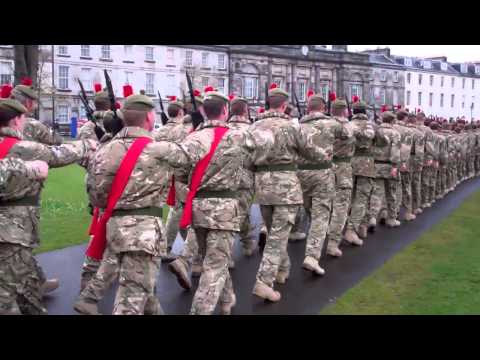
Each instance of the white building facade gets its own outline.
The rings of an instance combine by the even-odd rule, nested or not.
[[[53,105],[55,109],[55,116],[59,124],[69,124],[72,117],[85,119],[85,111],[78,96],[80,89],[77,79],[81,80],[89,95],[93,95],[94,83],[100,83],[105,88],[104,70],[106,69],[110,76],[116,97],[122,100],[123,94],[123,86],[127,84],[132,85],[135,94],[142,90],[149,96],[153,98],[159,109],[158,91],[166,105],[168,96],[182,97],[184,92],[188,97],[185,69],[191,74],[195,87],[201,89],[205,86],[210,85],[214,86],[224,93],[228,93],[228,56],[226,50],[221,47],[211,46],[122,45],[50,45],[42,47],[42,51],[51,54],[53,49],[54,54],[53,63],[50,55],[43,67],[42,86],[44,93],[42,97],[42,110],[39,118],[46,119],[51,119]],[[55,87],[54,106],[52,103],[52,72],[53,74]]]
[[[447,118],[465,117],[468,121],[480,118],[480,64],[450,64],[445,57],[423,59],[393,56],[396,61],[405,66],[405,107],[411,110],[420,109],[428,116],[432,115]]]

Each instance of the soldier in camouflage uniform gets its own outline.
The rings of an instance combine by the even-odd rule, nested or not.
[[[75,310],[83,314],[98,314],[97,304],[115,278],[119,275],[119,285],[114,304],[113,315],[140,315],[146,313],[157,315],[163,312],[154,290],[161,260],[159,256],[167,254],[162,218],[162,207],[165,203],[172,173],[166,162],[167,154],[159,142],[150,142],[142,151],[132,173],[107,225],[107,246],[99,269],[81,293],[74,306]],[[113,180],[124,157],[132,143],[140,138],[148,138],[153,140],[152,132],[155,122],[155,106],[149,97],[142,95],[131,95],[126,99],[122,112],[126,127],[119,132],[112,140],[96,152],[91,162],[88,177],[89,196],[92,204],[99,209],[105,209]]]
[[[335,139],[345,136],[345,128],[335,120],[325,115],[325,100],[319,95],[312,94],[308,100],[308,114],[300,119],[300,125],[307,137],[307,149],[314,148],[313,152],[323,151],[327,154],[332,154],[325,160],[319,159],[314,162],[300,157],[298,164],[298,177],[302,186],[304,205],[311,225],[307,240],[306,250],[303,268],[319,275],[323,275],[324,271],[319,265],[322,250],[328,229],[334,194],[335,183],[331,157],[333,153],[333,146]],[[329,248],[329,252],[334,256],[341,256],[341,251],[337,248]]]
[[[208,120],[196,131],[179,144],[169,144],[172,154],[168,157],[169,164],[175,168],[194,169],[195,174],[203,168],[198,163],[209,154],[215,134],[226,131],[220,140],[202,176],[193,201],[192,225],[195,232],[200,252],[203,258],[203,269],[191,308],[191,314],[206,315],[213,313],[218,302],[222,314],[230,314],[236,302],[233,285],[228,266],[232,255],[232,249],[235,237],[235,233],[240,232],[245,219],[238,194],[242,184],[243,169],[249,168],[247,152],[245,146],[245,132],[239,131],[229,131],[226,122],[228,115],[228,98],[216,91],[210,90],[205,93],[203,108]]]
[[[468,155],[467,159],[468,163],[467,162],[468,170],[468,178],[470,179],[474,177],[475,175],[475,154],[476,140],[475,127],[473,123],[472,123],[470,124],[469,124],[467,132],[468,136],[467,135],[468,141]]]
[[[332,105],[332,116],[344,129],[344,137],[335,139],[333,158],[335,178],[335,194],[331,219],[328,232],[328,245],[332,248],[339,248],[342,238],[342,232],[346,224],[352,196],[353,184],[352,166],[351,162],[355,151],[355,138],[353,126],[348,120],[347,115],[347,104],[345,100],[337,99]],[[360,245],[361,241],[356,237],[349,236],[344,239],[350,243]],[[351,231],[346,235],[352,235]]]
[[[480,126],[479,121],[476,122],[474,131],[475,137],[475,146],[474,150],[475,154],[475,175],[478,176],[480,175]]]
[[[77,136],[78,139],[90,139],[95,141],[99,141],[105,132],[106,132],[103,125],[104,118],[107,116],[112,116],[110,100],[106,91],[99,91],[95,93],[94,100],[95,110],[93,114],[94,121],[89,121],[84,124],[80,129]]]
[[[446,168],[447,172],[446,191],[448,193],[454,190],[456,180],[456,137],[451,124],[445,123],[443,126],[444,131],[447,141],[447,161]]]
[[[31,191],[31,185],[39,181],[45,180],[48,174],[48,163],[39,160],[35,161],[24,161],[17,158],[6,158],[1,160],[0,161],[0,204],[4,202],[21,199],[26,194]]]
[[[375,194],[380,188],[384,188],[388,214],[388,218],[386,221],[387,226],[392,227],[400,226],[400,221],[396,220],[397,214],[397,199],[398,171],[401,160],[400,155],[401,145],[400,141],[401,135],[394,129],[393,124],[396,116],[392,113],[387,111],[382,114],[382,119],[383,123],[377,128],[375,137],[373,150],[375,163],[376,177],[376,183]]]
[[[33,249],[39,246],[39,197],[42,187],[42,183],[36,183],[31,185],[21,199],[3,202],[0,208],[0,264],[1,268],[0,285],[0,314],[46,314],[46,310],[41,303],[43,292],[42,286],[46,281],[33,255]],[[18,140],[7,154],[7,158],[18,158],[24,160],[41,160],[47,162],[49,166],[54,167],[64,166],[87,158],[90,152],[95,149],[95,143],[82,141],[51,147],[39,143],[22,140],[22,133],[27,109],[16,100],[9,99],[0,101],[0,144],[7,138],[13,138]]]
[[[367,106],[363,101],[358,101],[352,104],[353,114],[351,122],[356,141],[356,146],[354,156],[352,160],[352,171],[354,178],[354,192],[352,196],[352,201],[351,212],[347,223],[347,227],[345,236],[355,240],[355,244],[362,245],[363,241],[359,237],[365,239],[367,236],[367,231],[370,215],[368,210],[375,183],[375,168],[372,150],[373,142],[375,135],[375,126],[373,122],[370,122],[366,113]]]
[[[437,201],[443,198],[445,194],[446,178],[447,154],[447,147],[448,147],[446,134],[442,130],[440,124],[436,122],[432,122],[430,126],[434,133],[437,137],[438,141],[437,150],[438,167],[436,176],[435,197]]]
[[[253,292],[257,296],[272,301],[280,301],[281,294],[273,289],[274,281],[284,282],[288,278],[290,270],[290,262],[287,250],[288,240],[299,206],[303,204],[302,190],[296,171],[296,164],[299,155],[312,162],[321,162],[328,159],[326,152],[321,148],[307,149],[307,140],[302,127],[295,125],[285,113],[289,94],[283,90],[272,85],[268,93],[268,98],[270,109],[259,116],[257,121],[249,129],[248,147],[253,153],[252,157],[255,167],[255,188],[256,200],[260,205],[262,216],[267,228],[267,240]],[[316,272],[321,272],[317,262]]]
[[[431,203],[433,200],[431,197],[434,186],[434,174],[436,167],[436,145],[432,130],[428,127],[424,125],[425,121],[425,114],[421,112],[417,114],[417,128],[425,135],[425,143],[424,160],[421,178],[422,183],[421,190],[421,204],[422,208],[427,208],[431,207]]]
[[[62,139],[58,134],[47,127],[46,125],[32,117],[32,115],[38,107],[38,96],[34,89],[30,86],[21,84],[16,86],[12,91],[11,98],[20,102],[27,110],[29,115],[26,119],[25,126],[23,132],[23,139],[31,141],[36,141],[48,145],[58,145],[62,143]]]
[[[397,119],[397,125],[396,129],[401,131],[401,150],[400,155],[401,159],[400,168],[400,175],[399,186],[400,194],[397,205],[397,219],[399,216],[400,208],[401,204],[406,210],[404,217],[405,221],[413,221],[416,217],[413,212],[412,199],[412,181],[411,164],[412,154],[415,154],[415,138],[417,134],[415,128],[414,124],[407,123],[408,118],[408,114],[405,110],[401,110],[396,113]]]
[[[421,177],[423,169],[425,148],[425,134],[418,126],[416,116],[410,113],[408,121],[413,134],[413,139],[410,166],[412,178],[412,208],[414,216],[422,213],[422,198],[421,187],[422,181]]]

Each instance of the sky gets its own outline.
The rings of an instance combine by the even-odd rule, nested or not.
[[[417,57],[427,57],[446,56],[449,62],[480,62],[480,45],[349,45],[348,51],[359,51],[369,49],[375,49],[378,47],[389,47],[392,55],[399,55]]]

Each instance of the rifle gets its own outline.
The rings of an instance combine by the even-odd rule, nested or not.
[[[187,83],[189,90],[191,101],[192,101],[193,111],[190,116],[191,116],[192,122],[192,126],[194,130],[204,121],[203,116],[199,111],[197,111],[196,103],[194,94],[192,81],[188,71],[186,71]]]
[[[295,85],[293,82],[292,87],[292,91],[295,103],[297,108],[299,119],[303,117],[299,102],[299,101],[296,94],[295,89]]]
[[[351,120],[353,115],[352,114],[350,104],[347,97],[345,97],[345,99],[347,104],[348,114],[348,118],[350,122]]]
[[[94,111],[93,110],[90,106],[84,87],[80,79],[77,79],[78,82],[81,90],[79,96],[82,103],[85,108],[87,117],[88,120],[91,121],[96,124],[96,122],[93,115]]]
[[[108,96],[110,101],[110,109],[113,113],[112,134],[114,136],[124,127],[123,122],[117,115],[115,103],[116,103],[115,97],[111,80],[108,73],[106,69],[105,68],[104,72],[106,83]]]
[[[270,108],[269,102],[268,99],[268,82],[266,82],[265,85],[265,110],[269,110]]]
[[[169,120],[166,114],[165,113],[163,104],[161,96],[158,90],[157,91],[159,97],[159,101],[161,110],[161,119],[162,125],[165,125],[168,121]]]
[[[331,116],[331,98],[330,100],[331,93],[332,92],[328,91],[328,96],[327,107],[327,111],[328,111],[326,115],[329,116]]]

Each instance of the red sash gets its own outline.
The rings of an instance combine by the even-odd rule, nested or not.
[[[5,137],[3,141],[0,144],[0,160],[6,157],[9,152],[14,145],[20,141],[19,139],[11,137]]]
[[[93,238],[87,250],[86,255],[95,259],[101,260],[106,246],[106,236],[107,224],[112,215],[116,205],[123,193],[137,161],[143,150],[152,140],[152,139],[145,137],[140,137],[133,142],[122,161],[113,181],[111,190],[108,196],[106,209],[100,218],[98,215],[98,209],[96,209],[96,220],[94,215],[94,219],[90,228],[93,233]]]
[[[192,214],[193,200],[195,197],[198,189],[201,184],[202,179],[217,148],[221,140],[225,134],[229,129],[222,127],[215,127],[214,130],[214,137],[208,154],[202,159],[198,162],[193,171],[190,186],[182,216],[180,223],[180,228],[185,229],[191,224],[192,220]]]
[[[167,200],[167,205],[171,206],[172,207],[176,205],[176,192],[174,176],[172,176],[172,180],[168,195]],[[188,135],[187,136],[194,132],[193,126],[190,130]]]

